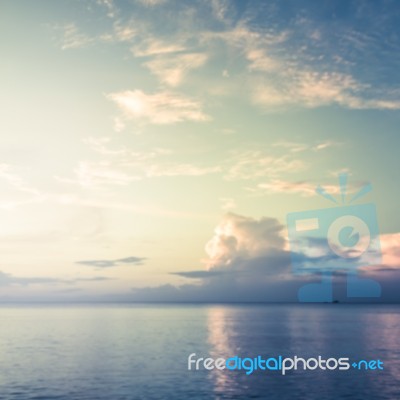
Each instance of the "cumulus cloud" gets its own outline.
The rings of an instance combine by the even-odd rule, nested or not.
[[[238,260],[247,260],[262,257],[277,251],[283,251],[285,241],[282,234],[283,226],[274,218],[262,218],[258,220],[228,212],[216,227],[212,238],[206,245],[205,249],[208,256],[207,265],[208,269],[231,266]]]
[[[243,216],[228,212],[222,219],[215,229],[213,237],[206,243],[205,250],[208,257],[203,261],[207,269],[201,270],[179,272],[175,274],[188,278],[199,278],[207,280],[221,279],[229,281],[239,286],[262,281],[266,285],[281,279],[287,279],[290,257],[285,245],[286,241],[283,235],[283,226],[274,218],[265,217],[258,219]]]
[[[132,296],[136,299],[174,301],[199,301],[203,302],[224,301],[232,302],[249,301],[295,301],[300,283],[292,280],[289,269],[290,263],[289,253],[285,249],[284,227],[274,218],[265,217],[258,219],[230,213],[225,215],[215,229],[214,234],[207,243],[205,249],[208,257],[204,261],[206,269],[179,272],[175,274],[188,279],[200,280],[200,284],[185,284],[177,287],[166,285],[156,288],[135,289]]]
[[[130,256],[125,258],[117,259],[110,259],[90,260],[86,260],[76,261],[77,264],[79,264],[99,268],[107,268],[119,266],[124,265],[142,265],[147,258],[141,257]]]
[[[174,274],[198,283],[187,283],[179,286],[165,285],[154,288],[134,288],[132,297],[137,300],[218,302],[277,301],[296,301],[299,288],[308,283],[320,283],[320,274],[316,272],[300,276],[292,274],[291,259],[283,225],[274,218],[263,217],[258,219],[230,213],[225,215],[215,229],[214,234],[207,243],[205,249],[208,257],[204,261],[206,269],[183,271]],[[381,240],[384,264],[379,266],[369,266],[358,270],[361,278],[372,278],[380,282],[383,288],[383,299],[389,301],[398,298],[396,283],[400,278],[400,254],[398,250],[400,242],[400,234],[382,235]],[[346,273],[338,271],[333,274],[332,279],[335,290],[335,297],[343,301],[363,301],[362,298],[347,298]],[[331,257],[324,253],[318,254],[320,243],[310,241],[310,246],[315,246],[315,251],[308,249],[307,254],[297,254],[305,263],[318,263],[331,262]]]
[[[124,115],[127,119],[139,119],[159,125],[168,124],[172,124],[185,121],[198,121],[196,122],[206,121],[211,118],[202,111],[202,104],[198,101],[181,94],[165,91],[152,94],[147,94],[140,90],[127,91],[112,93],[106,97],[115,102],[119,108],[123,111]]]

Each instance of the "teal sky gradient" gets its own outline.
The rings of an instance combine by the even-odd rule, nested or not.
[[[204,284],[187,277],[187,272],[228,269],[239,259],[253,259],[277,249],[287,251],[285,228],[247,240],[260,225],[252,223],[266,217],[283,225],[288,212],[322,208],[329,205],[313,191],[319,183],[337,196],[338,172],[349,171],[350,192],[371,181],[374,190],[364,201],[376,202],[380,229],[391,270],[397,270],[400,216],[398,210],[399,189],[400,57],[400,7],[397,2],[349,2],[202,1],[140,0],[55,1],[0,0],[1,91],[0,146],[0,244],[1,250],[0,299],[53,299],[128,298],[134,288]],[[144,258],[141,262],[116,262],[108,267],[97,267],[80,261],[119,260],[131,257]],[[231,227],[220,228],[223,220]],[[268,240],[278,243],[270,247]]]

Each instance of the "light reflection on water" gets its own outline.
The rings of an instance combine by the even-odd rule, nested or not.
[[[99,399],[209,399],[267,398],[272,399],[400,399],[400,307],[391,305],[298,305],[218,305],[212,306],[144,305],[0,307],[0,399],[58,399],[62,400]],[[199,357],[229,357],[237,355],[243,357],[267,356],[342,357],[380,359],[385,363],[385,371],[297,371],[282,377],[279,372],[258,371],[247,377],[243,371],[187,371],[187,356],[194,352]]]
[[[365,399],[400,399],[400,354],[399,343],[400,314],[398,306],[360,305],[274,305],[270,306],[215,307],[209,309],[208,316],[210,355],[215,358],[221,357],[228,358],[237,355],[241,357],[272,356],[283,356],[316,357],[320,355],[325,358],[347,356],[354,360],[380,358],[385,364],[385,371],[358,371],[352,369],[348,371],[296,371],[282,377],[278,371],[257,371],[248,376],[242,371],[212,370],[215,397],[222,397],[227,394],[243,398],[252,396],[256,398],[285,399],[301,398],[308,399],[334,399],[338,398]]]

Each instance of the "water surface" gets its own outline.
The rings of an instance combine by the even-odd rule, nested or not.
[[[298,305],[134,305],[0,306],[0,399],[69,399],[112,400],[127,399],[262,399],[396,399],[400,398],[400,307],[393,305]],[[338,357],[346,356],[357,359],[381,359],[384,363],[384,371],[295,371],[283,377],[278,371],[271,372],[259,371],[247,376],[243,371],[187,371],[187,358],[190,353],[195,353],[200,357],[267,356]]]

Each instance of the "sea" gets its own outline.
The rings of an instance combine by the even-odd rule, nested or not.
[[[400,399],[400,306],[379,304],[236,304],[232,305],[184,304],[93,304],[11,305],[0,305],[0,399],[37,400],[57,400],[204,399],[313,399],[317,400],[340,399]],[[344,370],[337,369],[304,369],[301,362],[299,368],[287,370],[284,375],[280,369],[239,369],[239,365],[250,365],[249,359],[242,364],[244,358],[253,359],[259,357],[274,366],[273,360],[297,357],[307,359],[345,358],[356,365]],[[206,369],[200,360],[196,370],[194,362],[188,370],[189,355],[194,361],[204,358],[231,360],[231,367],[236,363],[236,369]],[[330,366],[335,367],[335,360],[330,360]]]

